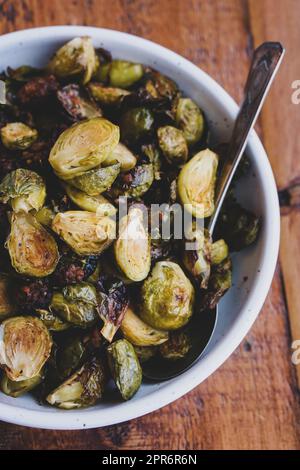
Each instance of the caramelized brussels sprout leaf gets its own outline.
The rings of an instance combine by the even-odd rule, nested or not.
[[[31,128],[25,124],[20,122],[15,122],[13,123],[9,123],[2,127],[0,131],[1,138],[3,145],[7,148],[11,150],[23,150],[27,149],[36,141],[38,137],[38,133],[36,129]]]
[[[77,188],[91,196],[96,196],[108,190],[114,182],[120,172],[120,163],[115,162],[109,166],[103,167],[98,167],[87,172],[70,180],[69,183],[73,186]]]
[[[43,179],[35,172],[25,169],[20,168],[7,174],[0,184],[0,201],[4,203],[9,203],[15,212],[23,211],[28,212],[34,209],[37,211],[43,206],[46,196],[46,188]]]
[[[100,105],[106,106],[110,106],[115,105],[120,103],[124,97],[130,95],[130,92],[121,88],[114,87],[106,87],[99,83],[91,82],[88,86],[88,90],[95,101],[100,103]]]

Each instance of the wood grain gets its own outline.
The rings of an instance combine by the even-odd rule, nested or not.
[[[283,236],[286,240],[281,257],[282,272],[278,266],[271,290],[261,314],[246,339],[226,363],[206,381],[183,398],[157,412],[123,424],[92,430],[65,432],[37,430],[0,423],[0,449],[138,449],[300,449],[300,411],[295,372],[291,362],[291,341],[285,294],[290,309],[298,309],[299,295],[293,279],[297,278],[300,257],[296,234],[300,223],[299,217],[289,216],[283,222]],[[71,1],[45,0],[41,2],[34,0],[0,1],[0,33],[29,27],[56,24],[85,24],[117,29],[146,37],[174,50],[196,63],[218,80],[235,99],[240,101],[253,47],[266,38],[281,39],[291,42],[292,57],[268,100],[258,128],[264,138],[280,188],[289,185],[295,175],[299,175],[297,155],[298,145],[296,127],[300,114],[289,107],[289,80],[300,71],[296,52],[300,31],[297,23],[300,13],[300,3],[293,0],[215,0],[211,1],[187,0],[109,0],[109,9],[107,0]],[[295,251],[293,259],[285,259],[288,247],[288,234],[292,229],[295,241],[289,252]],[[292,272],[287,265],[293,261],[297,266]],[[295,120],[291,125],[288,118],[291,111]],[[284,21],[279,18],[280,13],[284,13]],[[287,13],[291,7],[294,13]]]

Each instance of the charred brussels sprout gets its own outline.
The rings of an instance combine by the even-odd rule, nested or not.
[[[196,154],[189,162],[185,164],[180,173],[178,179],[178,193],[182,204],[184,204],[187,210],[191,212],[196,218],[203,218],[211,216],[214,210],[214,198],[216,178],[218,163],[218,156],[208,149],[206,149]]]
[[[36,309],[35,312],[39,318],[44,324],[48,329],[48,330],[57,332],[59,331],[63,331],[69,328],[70,324],[64,321],[56,315],[55,314],[54,312],[42,309]]]
[[[200,228],[196,228],[196,230],[194,225],[193,233],[187,234],[186,244],[190,243],[195,246],[190,247],[186,247],[183,254],[183,263],[187,271],[196,279],[199,284],[201,288],[206,288],[208,283],[209,278],[211,269],[210,265],[211,263],[211,239],[208,232],[205,231]]]
[[[2,181],[0,185],[0,201],[4,203],[9,203],[15,212],[23,211],[28,212],[34,209],[37,211],[43,206],[46,196],[46,190],[44,180],[36,173],[26,169],[17,169],[17,170],[10,172]]]
[[[165,126],[159,128],[157,132],[159,144],[164,156],[170,164],[180,165],[186,162],[188,155],[188,149],[186,140],[182,131],[174,127],[170,126]]]
[[[140,315],[143,320],[154,328],[165,330],[175,330],[185,325],[188,321],[193,313],[194,299],[194,289],[191,283],[178,264],[170,261],[161,261],[156,263],[150,275],[144,282],[142,289],[142,302]]]
[[[122,172],[126,172],[132,169],[136,166],[137,160],[133,153],[124,145],[120,143],[114,148],[114,149],[111,154],[108,155],[108,156],[103,163],[103,166],[108,166],[113,165],[117,161],[120,165],[120,169]]]
[[[137,392],[141,384],[142,378],[142,370],[137,356],[133,346],[126,340],[122,339],[111,344],[107,349],[109,365],[113,378],[118,388],[123,399],[128,401]]]
[[[99,167],[91,170],[81,175],[76,177],[69,181],[70,184],[91,196],[95,196],[100,194],[108,190],[114,182],[120,172],[120,164],[116,162],[109,166],[103,167]]]
[[[78,37],[73,39],[61,47],[54,55],[47,66],[48,70],[60,79],[73,79],[78,80],[84,84],[89,82],[97,66],[95,51],[90,37]]]
[[[213,265],[217,265],[223,262],[229,255],[229,251],[228,247],[226,243],[223,239],[220,239],[212,244],[211,247],[211,262]]]
[[[135,346],[153,346],[161,344],[168,340],[168,333],[164,331],[157,330],[149,326],[136,315],[131,308],[128,308],[121,324],[121,330],[124,336],[129,342]]]
[[[119,139],[119,128],[104,118],[93,118],[75,124],[63,132],[58,138],[51,150],[49,158],[50,163],[56,173],[61,179],[68,180],[84,174],[87,171],[100,165],[113,150],[118,143]]]
[[[68,212],[56,214],[52,224],[52,229],[79,255],[97,255],[103,252],[113,241],[115,237],[116,225],[115,221],[109,217],[103,217],[94,213],[86,211],[66,211]]]
[[[196,104],[189,98],[179,98],[177,106],[176,115],[176,121],[178,125],[182,130],[188,145],[193,145],[197,143],[201,138],[203,134],[204,130],[204,117],[202,112]]]
[[[110,191],[111,197],[116,198],[122,196],[126,196],[135,199],[137,199],[144,195],[150,188],[153,182],[154,178],[153,165],[145,163],[145,164],[138,165],[129,172],[120,174]]]
[[[50,207],[44,206],[35,214],[36,220],[42,225],[46,227],[50,227],[52,226],[52,222],[55,216],[55,213]]]
[[[101,195],[91,196],[82,191],[71,186],[66,184],[65,186],[66,192],[69,198],[79,207],[83,210],[96,213],[99,216],[111,216],[115,215],[117,210],[113,204],[108,201],[105,197]]]
[[[104,392],[106,381],[106,376],[104,368],[101,362],[96,358],[85,364],[70,377],[47,396],[46,401],[51,405],[64,409],[73,409],[86,407],[94,405],[99,400],[102,398]]]
[[[152,112],[146,108],[140,107],[130,109],[122,116],[120,125],[121,131],[122,140],[126,142],[134,144],[142,138],[147,136],[152,130],[154,123],[154,117]]]
[[[0,132],[3,145],[7,148],[11,150],[24,150],[28,148],[37,140],[38,134],[37,130],[33,129],[26,125],[20,122],[13,123],[9,123],[5,126],[1,128]]]
[[[40,384],[44,380],[44,375],[42,371],[34,377],[27,379],[19,381],[14,381],[9,378],[5,372],[1,378],[0,387],[2,392],[9,396],[16,398],[32,390]]]
[[[221,298],[227,291],[231,287],[232,283],[232,278],[231,263],[230,258],[226,258],[223,262],[213,267],[209,282],[207,291],[205,291],[201,300],[201,307],[204,311],[207,308],[211,309],[215,308],[215,307]]]
[[[119,88],[106,87],[98,83],[92,82],[87,86],[90,92],[95,101],[99,102],[101,105],[106,106],[116,105],[116,104],[120,103],[124,96],[128,96],[130,93],[129,91]]]
[[[84,328],[91,326],[96,321],[97,315],[97,297],[95,287],[89,283],[81,282],[83,283],[67,286],[60,292],[55,292],[53,295],[50,307],[51,311],[55,312],[65,321],[74,325]]]
[[[0,318],[1,320],[6,317],[13,315],[15,311],[15,307],[14,307],[12,291],[11,287],[11,283],[8,277],[0,274]]]
[[[101,117],[102,114],[100,109],[91,101],[86,98],[80,90],[79,85],[71,84],[64,87],[57,92],[57,97],[65,111],[70,118],[75,121],[94,118]]]
[[[172,80],[164,75],[154,70],[150,70],[148,80],[146,84],[146,90],[151,94],[153,98],[160,99],[166,99],[171,101],[177,96],[178,90],[176,83]]]
[[[140,363],[144,363],[156,355],[157,351],[158,348],[154,346],[134,346],[134,348]]]
[[[17,381],[21,381],[31,379],[39,374],[43,366],[49,357],[52,346],[52,341],[48,329],[44,326],[43,322],[36,318],[28,316],[26,317],[14,317],[3,322],[0,327],[1,331],[0,350],[0,362],[10,380]]]
[[[58,262],[59,256],[57,245],[54,239],[36,219],[33,215],[22,212],[16,214],[12,213],[11,224],[11,231],[7,241],[7,246],[10,256],[12,265],[18,273],[29,276],[38,277],[45,277],[52,273],[55,269]]]
[[[64,344],[62,349],[57,352],[56,360],[59,373],[62,378],[67,378],[77,369],[82,365],[86,357],[86,348],[81,337],[81,336],[75,334],[67,340]]]
[[[192,345],[189,336],[184,332],[172,332],[167,342],[163,343],[159,348],[159,351],[162,357],[169,360],[177,360],[185,357],[191,348]]]
[[[144,222],[144,211],[147,210],[145,206],[141,205],[134,205],[129,208],[128,214],[121,219],[119,226],[119,234],[114,246],[114,253],[116,262],[121,272],[129,281],[138,282],[144,280],[147,276],[150,270],[151,262],[151,255],[150,236]]]
[[[134,63],[122,60],[113,60],[110,65],[109,70],[109,82],[112,87],[128,88],[142,78],[144,72],[143,67],[141,64]]]

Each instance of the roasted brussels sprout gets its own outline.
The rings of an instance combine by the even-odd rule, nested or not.
[[[86,363],[70,377],[47,396],[46,401],[51,405],[64,409],[71,409],[87,407],[93,405],[102,398],[106,382],[106,375],[105,370],[99,359],[93,359]]]
[[[121,324],[121,330],[124,336],[129,342],[135,346],[153,346],[162,344],[168,340],[168,333],[164,331],[158,330],[153,328],[148,325],[137,316],[130,307],[128,307],[124,316],[123,320]]]
[[[158,348],[155,346],[134,346],[134,348],[140,363],[144,363],[150,359],[155,356],[158,351]]]
[[[71,186],[67,184],[65,186],[66,192],[69,198],[79,207],[83,210],[96,213],[97,215],[102,217],[115,215],[117,210],[114,205],[107,200],[104,196],[100,195],[95,196],[91,196],[82,191]]]
[[[62,106],[70,118],[75,121],[94,118],[101,117],[102,113],[100,109],[90,100],[85,97],[81,91],[79,86],[75,84],[71,84],[64,87],[57,92],[57,96]]]
[[[3,145],[7,148],[11,150],[24,150],[28,148],[37,140],[38,134],[37,130],[31,128],[25,124],[20,122],[13,123],[9,123],[2,127],[0,131],[1,138]]]
[[[84,343],[80,335],[75,334],[71,337],[70,337],[65,341],[61,350],[58,350],[56,357],[56,362],[59,374],[64,379],[68,377],[77,369],[82,365],[86,357],[86,348]]]
[[[160,354],[164,359],[173,360],[177,360],[185,357],[191,348],[192,344],[190,339],[187,333],[183,332],[171,332],[168,341],[167,341],[160,345],[159,350]]]
[[[123,60],[114,60],[110,63],[109,72],[109,82],[112,87],[128,88],[139,80],[140,80],[144,73],[143,66],[140,64],[130,62]]]
[[[75,124],[66,130],[59,136],[50,153],[49,161],[57,175],[62,179],[68,180],[84,174],[87,171],[99,166],[113,150],[119,141],[119,128],[104,118],[93,118]]]
[[[0,274],[0,317],[1,321],[2,319],[7,317],[13,315],[15,311],[15,309],[13,301],[13,297],[11,287],[11,283],[8,277],[4,275]]]
[[[152,97],[160,100],[165,99],[171,101],[177,96],[178,90],[176,83],[172,80],[159,72],[152,69],[148,70],[148,79],[145,86],[146,90],[150,93]]]
[[[52,273],[55,269],[59,259],[59,255],[57,245],[54,239],[36,219],[32,214],[21,212],[12,214],[11,223],[11,231],[7,241],[7,247],[9,252],[12,265],[18,273],[29,276],[40,277],[45,277]]]
[[[212,265],[217,265],[223,262],[229,255],[229,251],[228,247],[226,243],[223,239],[220,239],[212,244],[211,247],[211,261]]]
[[[227,291],[231,287],[232,283],[232,279],[231,264],[230,258],[226,258],[223,262],[217,265],[213,266],[212,272],[210,278],[207,291],[204,292],[201,301],[201,306],[202,310],[215,308],[215,307],[221,298]]]
[[[122,116],[120,125],[121,131],[122,140],[129,143],[135,144],[138,141],[143,137],[147,136],[152,130],[154,123],[154,118],[153,114],[149,109],[140,107],[130,109]]]
[[[82,283],[73,285],[66,286],[61,292],[54,292],[50,306],[50,310],[56,313],[65,321],[74,325],[84,328],[88,327],[95,323],[97,316],[97,297],[95,287],[89,283],[83,282]]]
[[[2,392],[9,396],[16,398],[30,391],[36,387],[41,383],[44,378],[44,374],[41,370],[37,375],[29,379],[18,381],[14,381],[9,378],[5,372],[1,378],[0,387]]]
[[[73,79],[78,80],[84,84],[89,82],[96,68],[97,63],[95,51],[90,37],[77,37],[68,42],[59,49],[57,50],[47,67],[49,71],[59,78],[64,79]]]
[[[129,172],[120,174],[116,180],[110,191],[110,195],[114,198],[117,198],[121,196],[126,196],[132,198],[137,199],[144,195],[150,188],[154,180],[153,165],[145,163],[144,164],[138,165]]]
[[[34,209],[37,211],[43,206],[46,196],[46,188],[43,179],[35,172],[25,169],[17,169],[17,170],[10,172],[2,181],[0,185],[0,201],[4,203],[9,203],[15,212],[23,211],[28,212]]]
[[[58,332],[59,331],[63,331],[69,328],[70,324],[64,321],[59,317],[52,311],[47,310],[43,309],[36,309],[35,312],[38,316],[38,317],[50,331]]]
[[[94,213],[86,211],[66,211],[68,212],[56,214],[52,224],[52,229],[79,255],[98,255],[104,251],[113,241],[115,237],[116,227],[115,221],[109,217],[103,217]]]
[[[101,105],[105,106],[114,105],[121,102],[121,101],[124,96],[129,96],[130,92],[121,88],[106,87],[99,83],[92,82],[87,86],[90,92],[95,101],[99,102]]]
[[[117,161],[120,165],[120,169],[123,173],[132,169],[136,166],[137,160],[133,153],[124,145],[120,143],[114,148],[114,149],[111,154],[108,155],[102,165],[105,166],[103,167],[113,165]]]
[[[177,105],[176,116],[176,121],[178,125],[182,130],[188,145],[193,145],[197,143],[201,138],[203,134],[204,130],[204,117],[202,112],[196,104],[189,98],[179,98]]]
[[[108,190],[114,182],[120,172],[120,163],[116,162],[111,165],[103,168],[98,167],[87,172],[70,180],[69,183],[78,189],[82,191],[91,196],[96,196]]]
[[[142,151],[145,156],[149,159],[150,163],[152,163],[154,175],[154,180],[158,181],[161,180],[161,174],[162,160],[161,153],[157,145],[150,143],[151,144],[146,144],[142,146]]]
[[[218,156],[213,152],[207,149],[196,154],[190,161],[185,164],[180,173],[178,179],[178,193],[181,201],[185,206],[185,208],[198,218],[203,218],[211,216],[214,210],[214,197],[216,177],[218,162]]]
[[[191,283],[178,264],[170,261],[161,261],[156,263],[150,275],[144,282],[142,289],[142,303],[140,313],[141,318],[147,323],[154,328],[165,330],[175,330],[185,325],[188,321],[193,313],[194,299],[194,289]]]
[[[42,225],[46,227],[51,227],[52,225],[53,220],[55,216],[55,212],[49,207],[47,206],[43,206],[41,209],[36,212],[35,216],[37,221]]]
[[[151,251],[150,238],[147,226],[145,226],[144,217],[144,212],[147,211],[145,206],[136,204],[130,207],[127,215],[122,218],[119,225],[119,234],[117,239],[114,244],[114,253],[116,262],[122,274],[128,281],[138,282],[144,280],[147,276],[150,270],[151,264]]]
[[[27,316],[9,318],[3,322],[0,327],[1,331],[0,348],[0,364],[4,369],[9,379],[16,381],[21,381],[31,379],[39,374],[43,366],[49,357],[52,346],[52,340],[48,331],[42,321],[34,317]]]
[[[188,155],[188,148],[186,140],[182,131],[172,126],[165,126],[159,128],[157,132],[159,144],[164,156],[170,164],[180,165],[186,162]]]
[[[142,378],[142,370],[137,356],[133,346],[126,340],[122,339],[111,344],[107,349],[108,360],[111,373],[123,399],[128,401],[137,392],[141,384]]]
[[[211,263],[211,247],[212,243],[208,232],[205,231],[200,228],[194,228],[193,233],[187,234],[186,243],[193,243],[195,246],[191,249],[185,249],[183,255],[183,263],[187,271],[196,279],[202,289],[207,287],[211,269],[210,265]]]

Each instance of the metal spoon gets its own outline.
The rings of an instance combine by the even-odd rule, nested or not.
[[[208,224],[208,231],[212,235],[225,197],[233,177],[244,152],[249,134],[255,123],[269,89],[282,61],[285,50],[279,42],[265,42],[255,50],[245,88],[245,97],[237,117],[228,149],[226,160],[223,166],[218,185],[216,189],[215,210]],[[192,347],[189,352],[184,358],[172,361],[157,357],[151,359],[143,364],[143,373],[145,378],[156,381],[160,381],[170,379],[180,374],[190,367],[205,351],[214,333],[218,315],[218,306],[214,309],[205,311],[198,314],[194,314],[187,327],[191,338]]]

